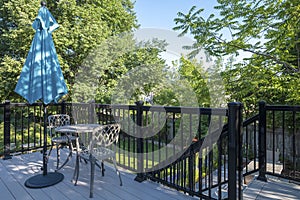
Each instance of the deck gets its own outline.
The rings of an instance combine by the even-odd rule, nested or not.
[[[89,199],[89,165],[82,162],[81,167],[80,174],[77,187],[76,185],[75,187],[71,181],[75,164],[75,157],[60,171],[65,177],[63,181],[53,186],[40,189],[32,189],[24,186],[24,182],[29,178],[41,172],[40,168],[42,165],[42,154],[38,152],[14,156],[11,158],[13,159],[5,160],[0,159],[0,198],[5,200],[18,199],[22,200],[39,199],[55,199],[66,200],[70,199],[74,200],[79,199]],[[94,199],[117,200],[140,200],[169,199],[180,200],[197,199],[180,192],[151,181],[145,181],[141,183],[134,181],[135,175],[121,169],[120,168],[123,182],[123,186],[120,186],[118,177],[114,170],[111,166],[107,165],[105,175],[103,178],[99,170],[95,177],[94,192]],[[48,165],[49,171],[53,171],[54,167],[54,157],[52,155]]]
[[[268,181],[264,182],[254,179],[244,191],[243,195],[243,199],[246,200],[251,200],[255,199],[262,200],[299,200],[300,198],[300,183],[296,183],[290,182],[288,180],[275,177],[271,176],[267,176]]]
[[[1,199],[9,200],[14,199],[26,200],[37,199],[57,199],[64,200],[89,199],[89,165],[82,163],[79,177],[78,186],[74,186],[71,180],[73,172],[75,157],[60,171],[65,177],[63,181],[53,186],[40,189],[31,189],[24,186],[24,182],[29,178],[37,174],[41,173],[40,167],[42,166],[42,154],[38,152],[13,156],[12,159],[6,160],[0,159],[0,193]],[[95,180],[94,199],[117,200],[150,200],[154,199],[191,200],[199,199],[169,188],[160,184],[147,180],[141,183],[134,181],[135,175],[127,171],[120,169],[124,186],[119,186],[119,180],[113,168],[108,164],[106,167],[106,173],[103,178],[100,172],[96,174]],[[269,177],[267,182],[262,182],[255,179],[244,189],[244,199],[300,199],[300,187],[299,183],[294,184],[281,179]],[[48,166],[49,171],[53,171],[55,165],[54,156],[51,156]]]

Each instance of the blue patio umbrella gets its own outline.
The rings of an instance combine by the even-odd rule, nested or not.
[[[54,44],[51,33],[59,27],[56,21],[49,11],[44,5],[39,10],[38,16],[33,23],[33,27],[36,31],[28,54],[17,84],[15,90],[15,92],[22,96],[31,104],[38,100],[42,100],[44,104],[48,104],[52,102],[56,103],[63,95],[67,94],[67,89],[58,59]]]
[[[51,33],[58,28],[58,24],[50,12],[46,7],[46,2],[41,2],[41,7],[39,10],[38,15],[32,25],[36,32],[33,39],[31,46],[17,84],[14,91],[23,97],[31,104],[39,100],[43,101],[44,109],[44,137],[43,160],[43,173],[30,178],[25,182],[25,186],[32,188],[40,188],[53,185],[61,181],[64,177],[61,173],[55,172],[48,173],[47,170],[47,119],[47,105],[52,102],[56,103],[60,98],[68,92],[60,66],[54,44]]]

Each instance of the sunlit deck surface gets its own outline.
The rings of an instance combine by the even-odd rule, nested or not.
[[[42,173],[40,169],[42,165],[42,154],[38,152],[13,156],[12,159],[4,160],[0,159],[0,199],[8,200],[13,199],[27,200],[32,199],[57,199],[61,200],[68,199],[89,199],[89,181],[90,165],[82,162],[80,170],[80,174],[77,187],[71,181],[73,175],[75,163],[75,155],[72,159],[60,172],[64,175],[64,180],[56,185],[40,189],[32,189],[24,186],[24,182],[29,178],[37,174]],[[120,186],[119,180],[114,168],[111,168],[108,163],[105,168],[106,169],[104,178],[102,176],[100,170],[96,170],[96,173],[94,187],[94,199],[121,200],[137,200],[141,199],[145,200],[149,199],[169,199],[180,200],[197,199],[175,190],[171,189],[165,186],[147,180],[141,183],[134,180],[136,174],[133,174],[119,168],[121,172],[123,182],[123,186]],[[55,161],[54,151],[50,158],[48,166],[49,171],[54,171],[55,167]]]
[[[261,181],[254,179],[244,191],[243,195],[243,199],[246,200],[250,200],[254,199],[261,200],[299,200],[300,198],[300,183],[292,182],[288,181],[288,180],[271,176],[267,176],[268,181],[266,182]]]
[[[75,187],[71,181],[75,164],[75,155],[72,159],[60,172],[65,176],[64,180],[56,185],[40,189],[31,189],[24,186],[24,182],[29,178],[37,174],[42,173],[40,169],[42,165],[42,154],[39,152],[31,153],[13,156],[12,159],[4,160],[0,159],[0,199],[8,200],[13,199],[27,200],[32,199],[57,199],[61,200],[66,199],[89,199],[89,179],[90,165],[83,162],[81,165],[78,185]],[[113,168],[107,163],[104,178],[98,169],[96,172],[94,190],[94,199],[121,200],[138,200],[171,199],[177,200],[200,199],[169,188],[160,184],[147,180],[141,183],[134,181],[136,175],[119,168],[122,174],[123,186],[119,186],[119,180]],[[281,179],[269,177],[267,182],[259,181],[255,179],[245,188],[243,197],[248,200],[253,199],[300,199],[300,187],[299,183],[291,183]],[[50,172],[55,169],[55,150],[50,158],[48,166]],[[66,155],[66,152],[61,158]]]

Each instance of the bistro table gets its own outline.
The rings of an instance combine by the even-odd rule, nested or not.
[[[55,128],[55,131],[60,133],[63,134],[71,134],[76,136],[76,147],[77,158],[75,159],[78,159],[78,155],[79,151],[83,149],[85,145],[91,137],[91,132],[92,134],[94,130],[100,126],[102,125],[98,124],[74,124],[72,125],[66,125]],[[69,161],[72,155],[72,154],[71,150],[64,164],[59,168],[61,168]],[[101,166],[96,165],[99,167]]]
[[[74,124],[72,125],[66,125],[58,127],[54,130],[57,132],[64,133],[71,133],[75,134],[86,133],[90,133],[94,131],[94,129],[102,125],[98,124]]]

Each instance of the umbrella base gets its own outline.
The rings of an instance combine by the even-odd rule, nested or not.
[[[56,172],[48,172],[46,175],[40,174],[34,176],[26,180],[25,185],[26,187],[33,188],[42,188],[54,185],[60,182],[64,179],[64,175],[60,173]]]

